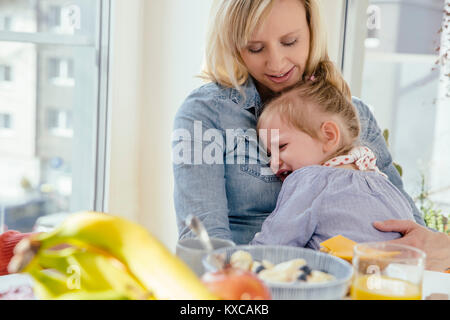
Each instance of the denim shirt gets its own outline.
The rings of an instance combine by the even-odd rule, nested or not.
[[[281,181],[273,174],[264,158],[259,156],[257,142],[248,138],[248,129],[256,130],[257,119],[264,108],[253,80],[250,76],[242,88],[244,95],[234,88],[224,87],[216,83],[208,83],[195,90],[187,97],[175,116],[172,144],[174,179],[174,198],[179,238],[193,237],[192,232],[184,225],[184,221],[189,214],[195,215],[203,222],[210,236],[232,240],[237,244],[247,244],[252,240],[256,232],[260,231],[263,222],[275,208],[281,187]],[[421,225],[425,225],[423,218],[411,198],[404,190],[402,180],[394,166],[383,136],[371,111],[361,100],[353,97],[352,100],[359,113],[361,128],[360,142],[371,149],[377,157],[377,166],[406,197],[412,207],[415,220]],[[227,134],[230,130],[236,134],[236,139],[227,139]],[[201,158],[205,154],[211,154],[217,161]],[[244,154],[235,151],[246,149]]]

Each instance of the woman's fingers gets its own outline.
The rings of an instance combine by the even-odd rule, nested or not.
[[[378,221],[373,223],[373,226],[380,231],[387,232],[398,232],[403,234],[404,235],[409,233],[420,226],[414,222],[409,220],[386,220],[384,221]]]
[[[387,220],[385,221],[378,221],[373,223],[374,227],[380,231],[387,232],[398,232],[402,234],[402,237],[394,240],[389,241],[389,243],[396,244],[401,244],[421,248],[422,246],[421,240],[422,238],[421,226],[414,222],[409,220]]]

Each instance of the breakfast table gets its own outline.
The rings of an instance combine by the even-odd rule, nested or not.
[[[32,285],[32,278],[25,274],[11,274],[13,275],[0,276],[0,300],[27,300],[36,299],[32,293],[31,287]],[[450,300],[450,274],[425,270],[424,275],[422,292],[423,300],[429,299],[446,300]]]

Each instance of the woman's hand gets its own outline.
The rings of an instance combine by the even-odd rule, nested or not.
[[[450,236],[447,235],[441,232],[434,232],[412,221],[406,220],[385,220],[387,221],[373,223],[374,227],[383,232],[400,232],[403,236],[402,238],[390,241],[391,243],[402,244],[412,246],[424,251],[427,255],[426,260],[426,269],[434,271],[445,272],[447,268],[450,268]]]

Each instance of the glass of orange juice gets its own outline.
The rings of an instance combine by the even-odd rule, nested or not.
[[[369,243],[361,243],[354,246],[354,252],[352,261],[354,272],[351,289],[351,298],[354,300],[422,300],[422,284],[425,265],[426,254],[420,250],[409,246],[384,242],[371,242]]]

